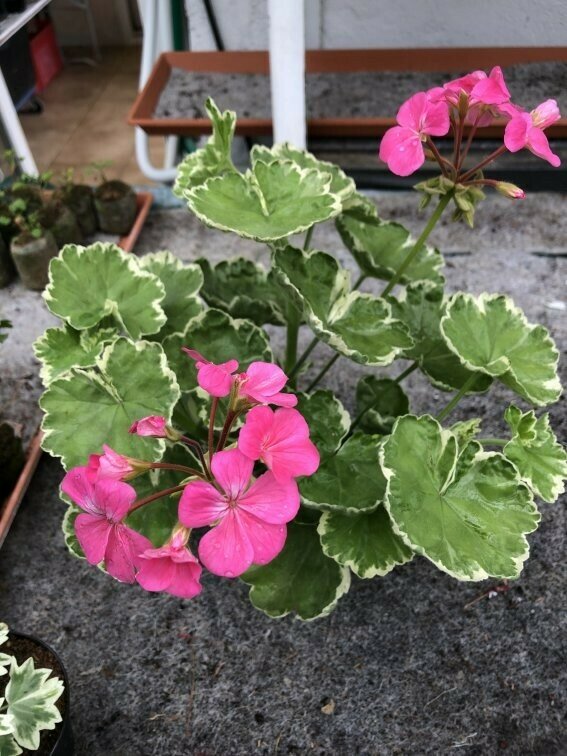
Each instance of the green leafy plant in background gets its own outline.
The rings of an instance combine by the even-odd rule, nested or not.
[[[537,416],[533,410],[555,402],[562,391],[557,375],[558,352],[545,327],[531,324],[508,296],[445,294],[442,253],[426,241],[446,207],[453,203],[455,220],[471,222],[485,182],[481,170],[463,167],[469,145],[461,145],[465,112],[452,110],[456,137],[456,161],[439,157],[443,180],[418,186],[427,201],[436,196],[439,202],[417,240],[402,225],[384,220],[340,168],[287,145],[252,148],[250,169],[240,173],[230,159],[236,116],[207,101],[214,132],[205,147],[189,155],[180,166],[174,191],[207,226],[267,245],[272,260],[269,269],[240,257],[212,264],[204,258],[186,265],[166,251],[136,259],[111,245],[66,246],[52,263],[45,301],[62,322],[39,339],[34,348],[42,364],[44,448],[69,468],[82,463],[105,442],[122,455],[170,464],[192,464],[192,453],[179,442],[127,434],[128,426],[143,416],[158,415],[192,439],[206,444],[210,399],[196,384],[196,369],[180,349],[188,345],[216,364],[237,358],[243,371],[254,361],[278,361],[298,391],[298,408],[306,419],[322,460],[315,475],[298,480],[302,504],[281,552],[270,564],[252,566],[244,575],[253,605],[274,617],[293,612],[306,621],[329,613],[348,590],[352,573],[363,579],[382,576],[419,554],[456,579],[517,578],[530,551],[526,536],[537,528],[540,517],[533,497],[552,503],[563,490],[567,458],[551,429],[547,414]],[[482,438],[479,419],[447,425],[446,420],[462,396],[486,392],[498,380],[531,408],[508,407],[504,416],[511,430],[508,438]],[[168,495],[139,510],[129,523],[158,547],[177,522],[176,501]],[[368,367],[349,403],[356,408],[352,419],[338,396],[316,387],[333,364],[341,358]],[[437,388],[452,395],[438,417],[414,415],[402,381],[417,369]],[[330,220],[361,270],[356,282],[332,254],[312,246],[316,225]],[[175,484],[168,469],[131,481],[140,498]],[[334,353],[312,381],[304,381],[304,371],[318,343],[324,343]],[[69,550],[82,557],[72,526],[78,509],[71,504],[63,523]],[[286,352],[273,355],[266,326],[286,329]],[[366,278],[384,282],[381,296],[358,291]],[[304,353],[298,354],[299,328],[308,327],[314,335]],[[397,360],[405,361],[400,371],[383,372]],[[505,185],[494,187],[511,197],[518,196]]]

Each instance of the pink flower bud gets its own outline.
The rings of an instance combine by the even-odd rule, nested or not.
[[[168,437],[167,429],[167,425],[165,417],[159,416],[147,416],[134,422],[129,429],[129,433],[136,434],[140,436],[159,437],[163,438]]]
[[[521,188],[511,183],[505,182],[497,182],[495,187],[497,191],[507,198],[514,199],[525,199],[526,194]]]

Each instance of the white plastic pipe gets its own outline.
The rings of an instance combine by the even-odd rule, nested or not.
[[[271,83],[272,115],[275,142],[287,141],[302,149],[306,148],[305,66],[305,49],[304,4],[303,0],[268,0],[269,16],[270,74]]]
[[[8,139],[22,170],[29,175],[38,176],[38,170],[27,140],[19,119],[3,75],[0,69],[0,117],[7,135]]]

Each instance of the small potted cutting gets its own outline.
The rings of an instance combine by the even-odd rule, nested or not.
[[[98,173],[100,182],[94,193],[94,201],[100,230],[106,233],[124,235],[128,234],[135,220],[137,207],[136,194],[130,185],[120,180],[108,180],[103,170],[111,164],[107,161],[92,163],[92,169]]]
[[[5,623],[0,623],[0,756],[17,756],[24,753],[33,752],[40,756],[71,756],[74,752],[70,719],[69,688],[65,670],[59,656],[48,645],[31,636],[11,631]]]
[[[53,200],[62,204],[70,209],[75,216],[78,224],[84,236],[89,236],[95,233],[97,229],[97,218],[94,203],[94,197],[92,187],[86,184],[76,183],[74,180],[74,168],[68,168],[63,175],[63,183],[53,192]]]
[[[10,246],[11,255],[20,278],[25,287],[34,290],[40,290],[44,288],[47,282],[49,265],[51,259],[57,255],[58,245],[51,231],[42,226],[37,214],[15,216],[15,222],[19,229],[19,233],[12,238]]]
[[[66,244],[75,243],[81,243],[84,237],[75,215],[70,207],[55,199],[51,199],[40,208],[35,216],[40,225],[45,229],[51,232],[59,249]]]

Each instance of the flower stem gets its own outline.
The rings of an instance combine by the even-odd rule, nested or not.
[[[383,297],[387,296],[399,282],[407,268],[409,267],[421,250],[430,234],[437,223],[446,207],[452,198],[452,192],[449,192],[442,196],[436,208],[422,232],[400,266],[383,291],[381,295]]]
[[[306,252],[310,249],[310,245],[314,230],[315,226],[316,225],[313,225],[307,230],[304,242],[303,248]]]
[[[327,363],[311,383],[307,387],[306,391],[309,392],[315,387],[341,355],[337,352]]]
[[[285,352],[284,371],[287,373],[289,378],[291,378],[291,372],[294,368],[297,362],[297,352],[300,317],[295,315],[288,321],[287,328],[286,353]]]
[[[191,467],[186,466],[172,463],[166,463],[152,463],[150,469],[165,469],[177,471],[182,472],[201,477],[204,477],[203,472]]]
[[[128,515],[145,505],[163,497],[168,496],[183,490],[185,487],[185,485],[178,485],[158,492],[142,499],[135,503],[133,507],[130,508]]]
[[[484,446],[505,446],[510,440],[495,438],[482,438],[477,440]]]
[[[308,357],[319,342],[318,337],[314,337],[308,346],[297,361],[293,367],[288,373],[289,380],[296,376],[298,372],[307,359]]]
[[[198,456],[199,460],[206,475],[209,477],[209,472],[207,464],[200,444],[196,441],[185,436],[181,436],[180,440],[191,448],[195,450]]]
[[[233,424],[237,418],[239,413],[237,412],[229,411],[226,418],[216,450],[217,452],[223,449]]]
[[[501,145],[501,146],[489,155],[483,160],[475,166],[458,178],[458,183],[464,183],[476,173],[501,155],[506,152],[507,149],[505,145]]]
[[[419,362],[415,361],[405,370],[394,379],[394,383],[399,383],[408,376],[415,371],[419,366]]]
[[[440,422],[449,415],[466,393],[473,385],[477,379],[477,375],[473,373],[469,377],[443,410],[437,414],[436,419]]]
[[[208,435],[208,442],[209,464],[211,463],[213,454],[214,446],[214,426],[219,400],[217,397],[214,397],[212,403],[211,407],[209,424]]]
[[[451,166],[451,162],[442,157],[438,149],[430,137],[427,137],[427,145],[430,149],[435,159],[438,163],[441,169],[443,176],[448,178],[449,174],[448,175],[447,165]]]
[[[480,112],[472,125],[470,129],[465,147],[461,154],[460,160],[458,165],[456,166],[458,175],[468,155],[473,139],[478,127],[478,125],[482,116],[482,112]]]

